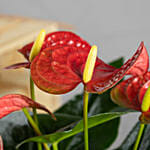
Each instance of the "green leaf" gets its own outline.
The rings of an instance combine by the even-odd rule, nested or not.
[[[81,120],[74,128],[68,131],[60,132],[58,132],[51,134],[43,136],[34,137],[26,140],[21,143],[22,144],[26,143],[27,142],[43,142],[50,143],[52,144],[57,142],[57,143],[67,138],[83,131],[83,120]],[[103,123],[111,120],[127,113],[128,112],[114,112],[110,113],[106,113],[100,114],[93,116],[89,117],[88,122],[88,127],[91,128],[95,126],[99,125]]]
[[[138,136],[138,132],[140,125],[140,123],[137,123],[130,132],[126,138],[121,145],[121,146],[116,149],[117,150],[133,150],[133,147],[136,140],[137,134]]]
[[[46,133],[47,134],[55,132],[58,130],[64,130],[67,125],[67,129],[72,127],[72,123],[76,122],[82,119],[82,105],[83,100],[81,95],[80,95],[78,96],[77,96],[72,100],[67,103],[58,110],[55,114],[56,115],[57,121],[51,120],[49,116],[43,115],[39,115],[40,127],[42,131],[42,133]],[[109,147],[116,137],[118,132],[119,120],[119,118],[118,118],[103,124],[105,125],[100,125],[89,130],[89,138],[91,150],[93,147],[97,150],[102,147],[103,150],[105,146],[106,147]],[[119,107],[110,100],[109,92],[101,95],[93,94],[91,94],[89,100],[89,116],[101,113],[108,112],[109,112]],[[80,134],[70,138],[62,141],[59,145],[59,149],[62,150],[66,149],[70,150],[75,149],[79,150],[79,145],[82,148],[84,144],[83,136],[80,132]],[[103,144],[99,145],[99,141],[103,141]],[[104,138],[104,134],[107,139],[106,141]],[[77,147],[78,144],[78,149]]]
[[[150,126],[149,125],[145,125],[147,126],[145,127],[143,136],[141,142],[139,149],[140,150],[149,150],[150,148],[150,141],[149,143],[150,135]]]
[[[140,125],[139,121],[133,128],[128,135],[124,141],[116,150],[133,150],[134,145],[139,131]],[[145,127],[142,138],[141,137],[141,142],[140,142],[138,150],[149,150],[150,148],[150,141],[149,143],[150,135],[150,127],[149,125],[145,125]]]
[[[109,63],[110,65],[115,67],[118,68],[119,68],[123,65],[124,59],[125,58],[121,57],[117,59],[116,60]]]
[[[22,112],[15,112],[1,119],[0,120],[0,135],[2,136],[4,144],[4,149],[7,150],[15,150],[16,145],[22,141],[23,140],[29,137],[35,136],[35,135],[32,129],[28,123],[27,120]],[[22,146],[20,150],[26,150],[24,149],[31,150],[35,148],[33,144],[34,143],[29,143]]]
[[[60,113],[60,114],[58,113],[56,114],[55,115],[57,119],[57,121],[54,120],[50,118],[50,116],[46,114],[40,114],[38,115],[39,125],[42,132],[44,134],[54,133],[54,132],[62,130],[65,128],[69,129],[68,128],[73,126],[71,125],[78,121],[82,119],[81,117],[70,115],[65,114],[65,115]]]

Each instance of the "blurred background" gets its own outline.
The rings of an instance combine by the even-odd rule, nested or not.
[[[150,8],[149,10],[150,1],[144,0],[115,0],[111,1],[105,0],[62,0],[64,1],[56,0],[55,1],[49,0],[0,0],[0,16],[23,16],[35,19],[37,20],[34,24],[38,23],[38,18],[41,23],[41,19],[45,22],[52,21],[52,24],[57,25],[57,29],[73,30],[80,35],[91,44],[95,44],[99,47],[98,56],[106,62],[109,62],[119,57],[124,56],[126,60],[133,55],[138,46],[141,41],[144,41],[146,46],[149,51],[150,47],[150,19],[149,21]],[[110,150],[111,150],[121,143],[125,136],[138,119],[138,113],[122,117],[121,122],[121,126],[119,132],[119,136],[116,141],[111,147]],[[62,96],[63,102],[68,100],[72,95],[76,93],[81,92],[81,86],[76,89],[70,93]],[[41,24],[37,30],[46,26],[45,23]],[[3,37],[0,31],[0,35],[1,41]],[[4,46],[4,41],[0,46]],[[28,26],[23,28],[30,28]],[[20,46],[23,44],[24,42]]]

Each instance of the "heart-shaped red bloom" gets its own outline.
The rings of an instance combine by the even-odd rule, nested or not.
[[[31,71],[31,75],[34,82],[39,88],[49,93],[56,94],[61,94],[66,93],[74,89],[78,84],[82,82],[85,86],[88,92],[97,93],[101,93],[105,91],[113,86],[122,79],[125,74],[133,73],[135,69],[132,69],[132,65],[134,68],[139,65],[138,61],[140,58],[144,49],[144,45],[142,42],[141,44],[136,52],[131,59],[128,60],[122,67],[118,69],[111,66],[103,62],[101,59],[97,58],[92,79],[91,81],[85,84],[83,81],[83,72],[87,57],[91,47],[88,43],[75,34],[71,32],[63,31],[58,32],[54,32],[47,35],[44,42],[40,52],[34,59],[31,63],[27,63],[17,64],[8,68],[18,68],[22,65],[24,67],[30,67]],[[29,60],[29,56],[33,43],[33,42],[18,50],[24,55],[27,60]]]
[[[138,60],[132,67],[128,72],[131,76],[131,77],[125,80],[112,89],[111,94],[112,100],[116,103],[122,106],[139,111],[141,111],[142,113],[141,117],[140,118],[142,122],[146,123],[150,123],[150,108],[147,112],[143,112],[142,111],[141,107],[145,93],[150,85],[150,72],[148,72],[149,64],[149,59],[148,54],[145,48],[143,49],[145,49],[142,53],[140,58]]]

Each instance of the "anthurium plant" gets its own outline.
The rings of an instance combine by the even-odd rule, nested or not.
[[[150,147],[149,137],[150,139],[150,128],[148,124],[150,123],[150,74],[148,70],[149,66],[149,57],[143,42],[142,41],[136,52],[127,62],[123,63],[123,57],[115,60],[108,64],[97,57],[97,46],[95,45],[91,46],[90,44],[74,33],[67,31],[57,31],[46,35],[45,31],[41,30],[35,41],[28,44],[18,50],[25,58],[27,62],[19,62],[6,67],[6,69],[18,69],[22,67],[28,69],[30,73],[30,98],[20,94],[11,94],[5,95],[0,98],[0,150],[12,150],[16,149],[25,150],[102,150],[108,149],[115,140],[117,138],[119,125],[120,117],[134,111],[140,111],[141,115],[138,122],[126,138],[124,142],[116,149],[121,150],[148,150]],[[34,85],[47,93],[60,95],[63,94],[68,93],[77,87],[81,82],[83,85],[83,94],[77,95],[53,113],[44,106],[44,99],[42,104],[37,103],[36,100],[34,90]],[[47,114],[37,114],[36,108],[47,112]],[[31,113],[27,108],[29,107],[34,108]],[[125,75],[127,79],[122,79]]]

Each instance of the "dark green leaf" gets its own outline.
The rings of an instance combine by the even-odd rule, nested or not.
[[[119,68],[123,65],[124,59],[123,57],[122,57],[118,59],[109,63],[110,65],[115,67],[118,68]]]
[[[134,145],[139,131],[140,126],[140,122],[139,124],[138,122],[128,135],[124,141],[119,148],[115,149],[118,150],[133,150]],[[150,150],[150,141],[149,143],[150,137],[150,125],[145,125],[145,127],[142,138],[141,137],[141,142],[140,142],[138,150]]]
[[[140,150],[149,150],[150,148],[150,125],[147,125],[145,128],[142,140],[141,139],[141,143],[139,149]]]
[[[83,120],[81,120],[74,128],[68,131],[60,132],[58,132],[51,134],[43,136],[39,136],[28,139],[23,142],[24,143],[33,141],[36,142],[44,142],[53,144],[54,143],[58,143],[63,140],[67,138],[83,131]],[[127,113],[128,112],[113,112],[111,113],[104,113],[89,117],[88,122],[88,127],[90,128],[94,127],[103,123],[111,120]]]
[[[15,146],[23,140],[29,137],[35,136],[34,135],[33,130],[32,130],[27,121],[23,113],[21,112],[15,112],[1,119],[0,120],[0,135],[2,136],[4,144],[4,149],[7,150],[15,150]],[[20,150],[22,149],[23,150],[27,149],[28,150],[32,150],[33,148],[33,144],[31,143],[23,146]]]
[[[137,123],[130,132],[129,134],[119,148],[115,149],[118,150],[133,150],[133,147],[138,133],[139,127],[139,125],[141,124]]]

